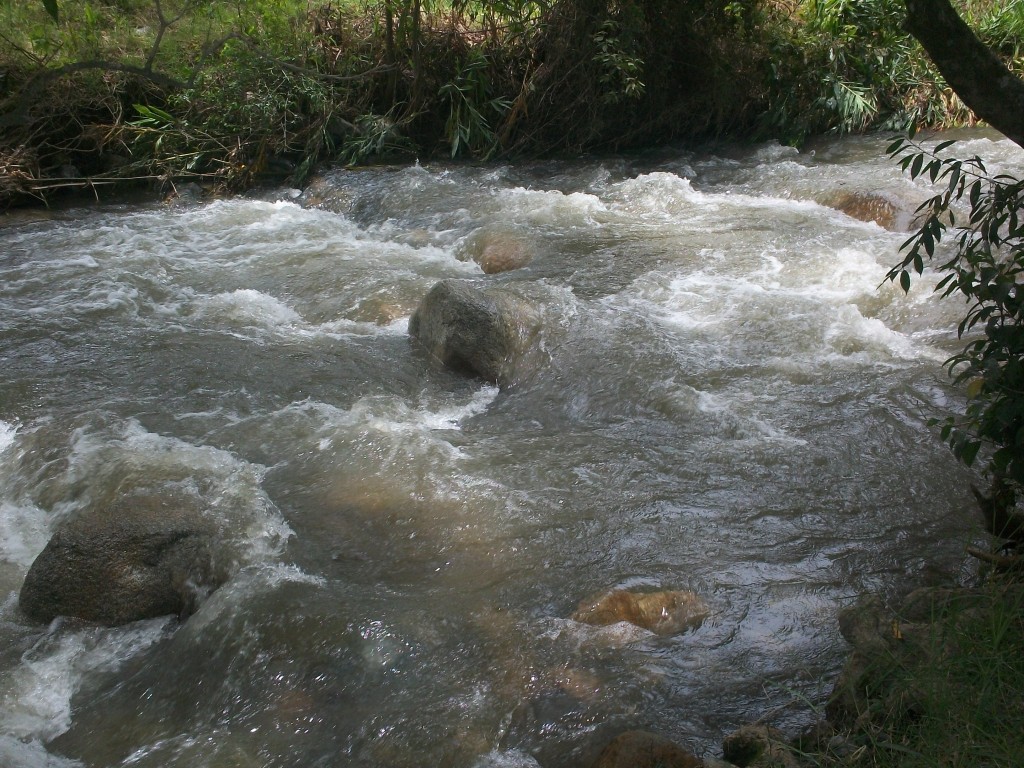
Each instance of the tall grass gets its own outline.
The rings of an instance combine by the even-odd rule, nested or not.
[[[1024,754],[1024,589],[994,587],[983,597],[942,619],[944,639],[942,649],[935,649],[930,664],[905,670],[917,695],[913,718],[897,726],[883,743],[876,742],[875,764],[883,768],[934,768],[941,765],[950,768],[1012,767],[1021,765]]]

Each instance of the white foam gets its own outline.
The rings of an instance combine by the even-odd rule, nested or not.
[[[267,468],[240,459],[227,451],[208,446],[196,445],[171,437],[149,432],[135,420],[115,421],[104,428],[81,428],[74,433],[67,473],[59,482],[67,488],[64,495],[81,499],[80,504],[87,504],[113,487],[160,494],[165,491],[191,498],[221,530],[222,555],[237,568],[278,556],[292,532],[261,486]]]
[[[15,503],[4,500],[0,502],[0,559],[17,565],[27,570],[46,544],[51,533],[51,516],[37,506],[29,502]]]
[[[700,204],[702,215],[716,209],[708,196],[693,190],[690,181],[673,173],[661,172],[654,172],[627,180],[618,185],[618,194],[628,212],[646,218],[668,214],[678,214],[686,211],[691,213],[696,206]]]
[[[521,221],[540,227],[551,225],[567,228],[598,225],[609,209],[602,200],[595,195],[578,192],[567,194],[554,190],[544,191],[530,190],[520,187],[499,192],[497,198],[503,218]]]
[[[0,456],[5,460],[0,472],[0,560],[17,565],[26,570],[45,545],[50,535],[53,515],[40,508],[29,498],[19,491],[17,451],[17,441],[19,426],[0,421]]]
[[[18,425],[13,424],[0,420],[0,455],[13,445],[19,429]]]
[[[876,362],[894,359],[899,360],[924,359],[942,363],[949,355],[926,343],[924,335],[909,336],[892,329],[879,319],[864,316],[855,305],[843,305],[838,308],[834,319],[825,330],[824,339],[829,354],[835,358],[842,358],[865,362]]]
[[[500,751],[496,750],[481,756],[472,764],[472,768],[540,768],[540,764],[531,756],[518,750]]]
[[[358,399],[349,410],[341,410],[325,404],[307,401],[290,405],[287,411],[315,412],[323,422],[322,429],[328,433],[336,432],[340,429],[346,433],[355,427],[383,434],[409,435],[418,433],[433,443],[428,433],[435,431],[460,430],[462,421],[485,411],[501,392],[496,386],[486,385],[474,392],[467,401],[436,406],[427,405],[411,406],[401,398],[390,396],[368,396]],[[323,434],[317,444],[323,450],[331,446],[334,442],[329,434]]]
[[[239,289],[234,291],[217,294],[200,301],[199,308],[201,313],[234,324],[245,326],[253,325],[264,328],[276,328],[280,326],[293,326],[303,323],[301,315],[282,301],[274,297],[252,289]]]
[[[475,392],[467,402],[460,404],[452,404],[433,410],[425,406],[410,408],[402,400],[385,398],[362,398],[352,407],[352,413],[358,420],[367,422],[380,431],[387,432],[418,432],[438,430],[459,430],[463,420],[484,412],[500,393],[496,386],[484,386]]]
[[[36,648],[28,652],[20,665],[0,676],[0,700],[4,703],[0,713],[0,730],[6,736],[24,740],[48,741],[66,731],[71,725],[71,700],[87,675],[115,671],[126,661],[165,636],[171,619],[164,618],[138,622],[121,628],[97,628],[66,633],[58,629],[56,634],[42,638]]]
[[[25,741],[9,736],[0,735],[0,766],[7,768],[85,768],[82,762],[50,754],[38,741]]]

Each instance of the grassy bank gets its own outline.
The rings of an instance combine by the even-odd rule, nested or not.
[[[876,600],[868,600],[844,611],[839,620],[844,635],[854,648],[826,710],[829,722],[800,739],[790,753],[803,764],[820,768],[979,768],[1010,768],[1021,764],[1024,746],[1024,585],[1001,579],[973,589],[926,589],[912,594],[898,610],[887,610]]]
[[[0,3],[0,197],[6,203],[25,198],[43,199],[62,187],[130,180],[195,180],[227,190],[241,189],[270,174],[299,183],[321,161],[353,163],[440,157],[475,159],[618,151],[670,142],[773,137],[794,144],[813,134],[897,126],[912,118],[930,127],[968,123],[970,116],[900,26],[900,0],[768,0],[730,4],[700,0],[384,0],[213,2],[198,0],[124,0],[59,4],[59,23],[49,17],[41,1]],[[968,0],[964,12],[978,31],[1010,61],[1020,61],[1024,12],[1021,1]]]

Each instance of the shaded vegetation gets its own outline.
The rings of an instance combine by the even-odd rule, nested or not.
[[[902,0],[736,0],[384,0],[216,2],[209,0],[118,0],[58,3],[59,23],[54,22],[47,3],[0,3],[0,193],[8,202],[27,195],[43,196],[62,185],[97,185],[121,179],[194,180],[238,190],[269,174],[300,183],[316,162],[350,163],[443,156],[472,159],[613,151],[670,142],[776,137],[791,144],[825,131],[859,131],[916,120],[931,127],[966,123],[971,117],[902,29]],[[1020,61],[1022,5],[971,0],[966,5],[969,20],[1008,61]]]
[[[846,624],[860,623],[852,640],[854,649],[826,711],[832,722],[820,724],[795,741],[791,749],[799,764],[821,768],[1008,768],[1019,765],[1024,749],[1024,699],[1019,695],[1024,682],[1024,589],[1019,584],[996,579],[974,589],[925,589],[911,595],[901,609],[893,614],[868,600],[846,611],[845,615],[864,615]]]

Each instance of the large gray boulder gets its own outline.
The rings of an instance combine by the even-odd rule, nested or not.
[[[194,611],[200,598],[223,582],[226,577],[215,570],[210,548],[217,531],[193,506],[179,500],[153,496],[133,495],[110,504],[86,509],[61,524],[29,570],[20,593],[20,608],[33,621],[48,622],[60,615],[111,625],[170,614],[184,616]]]
[[[502,386],[514,384],[521,369],[522,358],[537,332],[539,324],[536,314],[530,305],[521,299],[493,290],[482,290],[464,281],[444,280],[430,290],[413,315],[409,324],[409,334],[423,346],[430,356],[449,368],[466,372]]]

